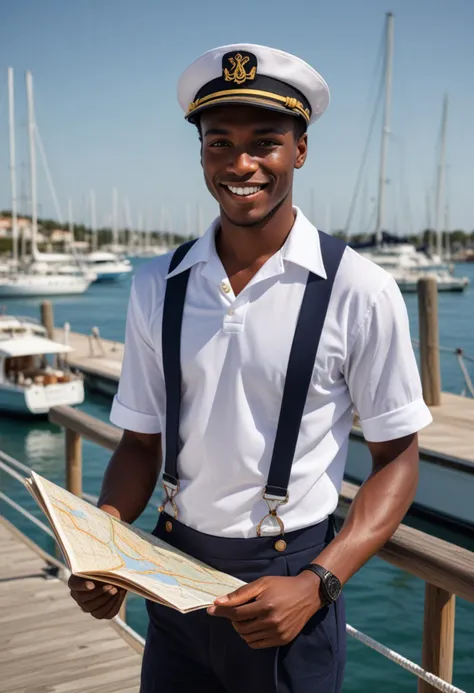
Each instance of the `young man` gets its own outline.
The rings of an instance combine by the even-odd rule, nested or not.
[[[207,187],[220,206],[220,214],[201,239],[142,267],[134,277],[128,312],[123,370],[110,419],[125,431],[107,469],[100,499],[101,508],[130,523],[142,513],[158,481],[163,443],[165,503],[155,533],[186,552],[249,583],[208,610],[184,615],[162,606],[148,604],[150,622],[143,664],[141,693],[333,693],[341,690],[345,657],[345,624],[342,587],[394,533],[414,498],[418,474],[417,432],[432,420],[423,401],[404,303],[393,278],[337,240],[317,231],[292,203],[293,173],[304,165],[308,148],[306,129],[327,109],[329,88],[317,72],[298,58],[268,47],[242,44],[213,49],[194,62],[179,79],[178,96],[188,121],[196,125],[201,142],[201,163]],[[354,407],[357,411],[373,460],[373,472],[359,491],[341,531],[334,537],[333,520],[344,470]],[[99,619],[116,615],[124,592],[71,577],[71,593],[83,609]]]

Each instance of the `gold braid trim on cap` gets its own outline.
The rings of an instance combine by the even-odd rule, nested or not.
[[[199,107],[205,104],[209,105],[220,102],[224,102],[230,97],[239,97],[244,101],[248,101],[253,97],[255,101],[259,101],[262,103],[268,103],[265,99],[279,103],[286,108],[295,111],[309,121],[310,117],[310,113],[309,109],[305,108],[301,102],[294,97],[285,97],[273,93],[260,90],[248,89],[234,89],[230,90],[224,90],[210,94],[196,100],[189,104],[186,116],[188,116]]]

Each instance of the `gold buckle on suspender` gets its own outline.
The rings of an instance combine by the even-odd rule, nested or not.
[[[284,523],[278,515],[278,508],[288,502],[289,498],[288,491],[284,497],[278,496],[266,492],[264,488],[262,495],[267,504],[269,512],[264,516],[257,526],[256,531],[258,537],[263,535],[272,536],[280,534],[284,534]]]
[[[174,519],[178,519],[178,508],[174,499],[179,490],[179,480],[176,480],[175,484],[169,481],[163,480],[163,485],[166,496],[163,503],[159,508],[160,513],[164,511],[167,504],[170,503],[172,507],[173,511],[173,515]]]

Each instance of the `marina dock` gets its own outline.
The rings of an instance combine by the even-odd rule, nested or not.
[[[104,339],[100,335],[97,328],[92,328],[89,335],[57,329],[53,331],[54,339],[60,342],[69,344],[74,350],[68,357],[68,362],[71,367],[83,373],[89,388],[105,395],[113,397],[117,390],[121,370],[125,344]]]
[[[64,581],[53,576],[42,552],[6,520],[0,516],[0,671],[0,693],[138,693],[141,663],[140,644],[133,645],[124,638],[129,637],[114,621],[98,621],[81,611],[72,599]]]

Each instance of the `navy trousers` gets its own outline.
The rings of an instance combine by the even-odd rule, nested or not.
[[[227,619],[209,616],[205,609],[183,615],[173,609],[147,601],[147,608],[150,619],[143,660],[140,693],[337,693],[341,690],[346,654],[346,628],[343,595],[335,604],[324,607],[312,617],[294,641],[283,647],[254,650],[247,645]],[[332,525],[327,520],[313,527],[285,534],[287,548],[283,554],[274,549],[275,538],[228,539],[202,534],[174,520],[172,532],[165,532],[165,519],[172,519],[162,513],[153,534],[179,549],[212,566],[247,582],[263,576],[295,576],[301,567],[315,559],[333,537]]]

